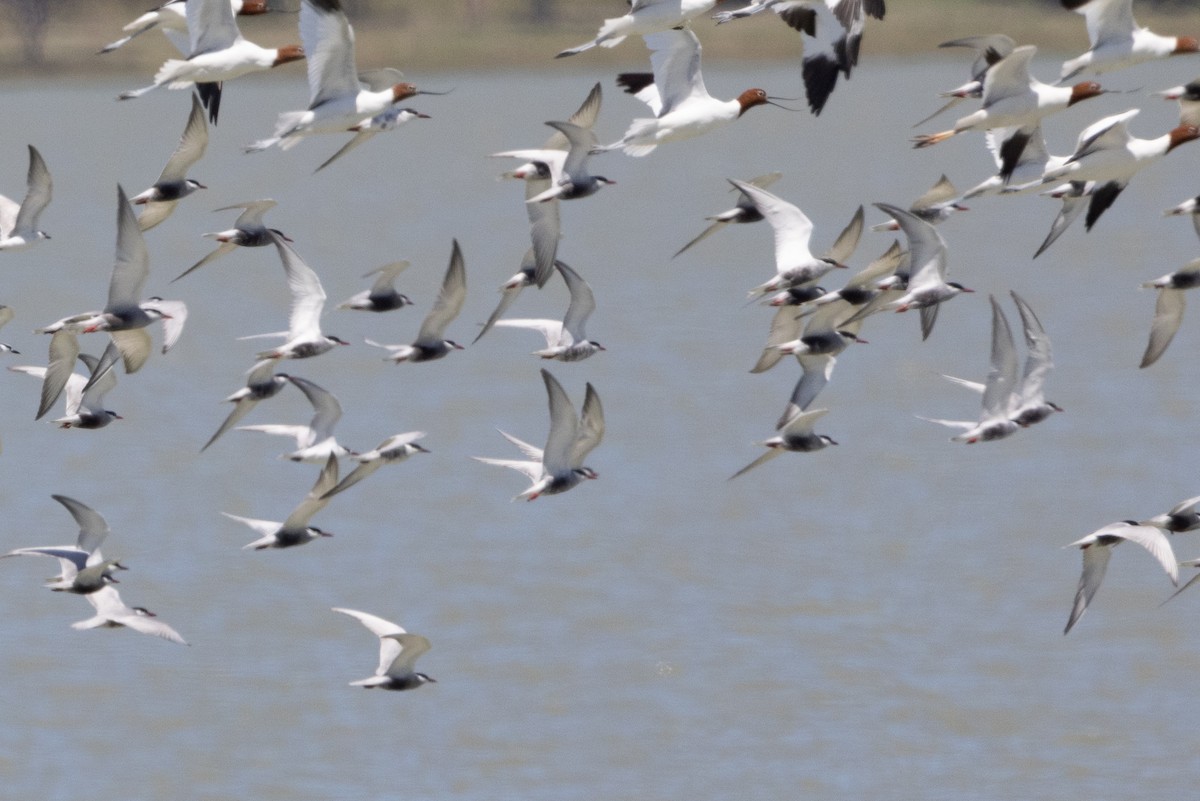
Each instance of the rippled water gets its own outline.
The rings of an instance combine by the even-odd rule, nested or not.
[[[392,366],[362,344],[288,367],[338,394],[345,410],[339,440],[364,450],[391,433],[421,428],[433,453],[386,470],[332,502],[314,522],[337,535],[291,552],[243,552],[253,534],[218,512],[281,520],[310,487],[317,468],[277,461],[285,442],[235,431],[200,455],[259,344],[231,337],[284,328],[288,298],[273,249],[239,251],[173,286],[166,281],[208,251],[200,232],[227,228],[234,215],[208,209],[267,195],[281,202],[266,218],[294,238],[334,303],[366,286],[360,275],[387,261],[413,260],[398,284],[418,306],[380,317],[330,311],[326,330],[358,343],[411,341],[458,237],[467,260],[469,296],[450,336],[470,342],[527,243],[520,186],[494,180],[496,150],[537,145],[600,76],[606,92],[601,138],[614,139],[640,110],[605,75],[547,70],[546,73],[413,75],[427,87],[455,89],[413,104],[434,117],[377,139],[315,177],[309,172],[340,145],[333,139],[245,157],[239,147],[269,132],[276,111],[304,104],[300,73],[273,80],[235,81],[196,177],[210,187],[149,235],[152,293],[187,300],[192,312],[181,343],[122,378],[108,403],[126,418],[99,432],[62,431],[35,421],[37,383],[13,373],[1,375],[0,548],[72,541],[73,525],[49,495],[60,492],[90,503],[114,529],[105,550],[130,565],[120,587],[126,602],[152,607],[194,644],[178,647],[130,632],[71,632],[88,604],[37,587],[51,564],[22,559],[0,563],[0,781],[4,796],[231,799],[1129,798],[1135,794],[1186,796],[1198,765],[1191,699],[1200,653],[1190,627],[1200,595],[1155,608],[1170,592],[1157,564],[1133,546],[1119,550],[1090,612],[1068,638],[1062,636],[1080,557],[1059,547],[1112,520],[1145,517],[1199,491],[1193,441],[1199,319],[1186,319],[1176,342],[1156,366],[1138,371],[1154,296],[1136,286],[1195,258],[1191,225],[1160,211],[1200,191],[1200,144],[1185,147],[1138,179],[1089,236],[1081,226],[1032,262],[1056,205],[1038,197],[983,200],[945,225],[952,276],[977,290],[942,311],[934,337],[922,344],[912,315],[872,318],[817,404],[831,409],[818,428],[841,445],[810,455],[788,455],[729,483],[728,476],[759,453],[799,371],[790,364],[749,376],[771,316],[743,293],[774,273],[770,236],[762,225],[722,232],[673,262],[669,256],[730,201],[723,178],[785,173],[772,189],[807,211],[824,249],[861,202],[907,203],[945,171],[961,188],[992,171],[977,135],[914,153],[905,140],[961,66],[872,63],[838,91],[821,118],[756,109],[733,128],[661,150],[648,159],[597,158],[596,169],[618,182],[600,195],[564,206],[562,256],[594,286],[598,307],[588,332],[609,351],[579,364],[551,366],[576,402],[595,384],[605,404],[606,442],[588,460],[602,477],[565,495],[530,504],[508,502],[524,486],[519,475],[470,461],[469,455],[507,455],[494,428],[540,443],[546,431],[545,397],[529,332],[499,330],[440,363]],[[45,342],[27,332],[63,315],[103,304],[113,253],[114,184],[134,193],[156,177],[186,119],[185,93],[156,93],[120,106],[111,100],[126,85],[5,84],[0,118],[0,189],[17,195],[25,170],[25,142],[40,147],[55,177],[55,200],[42,221],[54,240],[3,260],[3,301],[18,310],[1,338],[26,352],[7,363],[38,362]],[[987,371],[988,294],[1017,289],[1036,309],[1055,343],[1049,396],[1068,410],[1035,429],[987,446],[961,447],[915,416],[973,416],[978,401],[936,377],[942,372],[981,378]],[[330,606],[370,610],[428,636],[434,645],[420,666],[440,681],[413,693],[365,693],[345,685],[371,673],[378,647],[366,631]],[[1066,152],[1082,125],[1137,101],[1147,106],[1133,127],[1152,136],[1170,126],[1173,106],[1128,95],[1106,96],[1047,123],[1052,152]],[[709,88],[720,97],[761,84],[774,94],[798,94],[796,69],[709,69]],[[303,422],[311,414],[298,392],[259,406],[245,422]],[[560,315],[565,294],[556,286],[517,302],[520,316]],[[1186,63],[1115,82],[1158,89],[1191,77]],[[888,247],[886,234],[867,234],[854,266]],[[1180,558],[1196,556],[1187,535],[1176,539]]]

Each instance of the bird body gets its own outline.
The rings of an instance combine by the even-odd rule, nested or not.
[[[1011,328],[1006,317],[995,298],[991,296],[992,316],[992,334],[989,372],[983,388],[982,410],[978,421],[961,421],[926,418],[921,419],[962,430],[951,440],[971,444],[1001,439],[1010,436],[1020,428],[1015,418],[1020,402],[1018,364]]]
[[[1185,291],[1200,286],[1200,258],[1180,269],[1147,283],[1142,284],[1142,288],[1153,288],[1158,290],[1155,313],[1152,323],[1149,341],[1141,362],[1140,367],[1145,368],[1156,362],[1166,350],[1181,325],[1183,314],[1186,306]]]
[[[334,607],[332,610],[355,618],[380,639],[380,663],[372,677],[351,682],[349,686],[360,686],[366,689],[380,689],[396,691],[410,690],[430,682],[436,683],[436,679],[414,670],[415,661],[431,648],[429,640],[423,636],[409,633],[396,624],[373,615],[353,609]]]
[[[376,312],[384,312],[398,309],[411,304],[411,300],[405,295],[396,291],[394,284],[395,278],[411,264],[407,261],[397,261],[368,272],[362,277],[378,276],[370,289],[357,294],[337,306],[338,309],[347,309]]]
[[[650,51],[658,102],[652,106],[655,117],[634,119],[621,140],[602,149],[622,149],[628,156],[646,156],[662,143],[696,137],[736,120],[750,108],[771,102],[764,89],[748,89],[732,100],[723,101],[713,98],[706,89],[701,72],[701,45],[691,29],[671,29],[643,36]]]
[[[219,244],[218,248],[208,254],[171,281],[177,281],[204,265],[231,252],[238,247],[261,247],[274,244],[270,234],[262,222],[264,213],[278,204],[270,198],[225,206],[214,210],[219,212],[234,209],[244,209],[235,221],[233,228],[218,232],[206,233],[202,236],[214,238]],[[274,232],[290,242],[281,232]]]
[[[198,181],[187,177],[187,172],[204,154],[208,141],[207,125],[199,96],[192,94],[192,108],[179,143],[156,182],[151,187],[129,199],[133,204],[146,206],[138,220],[139,226],[143,232],[152,228],[164,221],[174,210],[180,200],[198,190],[206,187]]]
[[[1010,175],[1017,160],[1021,155],[1035,127],[1042,118],[1105,92],[1097,83],[1085,82],[1067,87],[1052,86],[1033,78],[1028,70],[1037,47],[1023,46],[1017,48],[989,69],[984,79],[983,108],[958,120],[951,130],[914,137],[914,147],[921,148],[931,146],[965,131],[1010,128],[1014,131],[1001,146],[1003,175]]]
[[[350,140],[314,170],[314,173],[320,171],[351,151],[381,133],[395,130],[414,119],[430,119],[429,115],[417,111],[411,108],[404,108],[393,105],[376,114],[349,127],[347,131],[355,134]]]
[[[1063,0],[1063,6],[1085,16],[1091,48],[1078,57],[1065,61],[1062,66],[1060,82],[1085,73],[1098,74],[1169,56],[1197,52],[1199,48],[1196,37],[1159,35],[1137,24],[1132,15],[1132,0]]]
[[[730,183],[747,197],[772,228],[774,235],[776,268],[777,274],[774,278],[750,291],[749,297],[756,297],[814,281],[836,267],[846,266],[831,258],[814,256],[809,248],[813,226],[811,220],[796,206],[760,188],[746,182],[730,179]]]
[[[630,12],[621,17],[605,19],[595,39],[588,43],[559,52],[556,57],[560,58],[580,53],[598,46],[609,48],[617,46],[628,36],[650,34],[679,27],[714,8],[718,0],[637,0],[630,3]]]
[[[385,345],[370,339],[365,340],[367,344],[388,350],[390,354],[385,359],[395,362],[421,362],[440,359],[456,349],[460,350],[464,347],[444,337],[445,329],[459,314],[465,300],[466,290],[465,264],[458,242],[454,240],[449,264],[437,299],[421,325],[417,338],[413,343],[400,345]]]
[[[111,586],[105,586],[84,596],[94,608],[96,613],[93,617],[73,623],[71,627],[77,630],[84,630],[96,628],[128,628],[139,633],[155,636],[182,645],[189,645],[177,631],[157,617],[154,613],[143,607],[129,607],[121,599],[118,591]]]
[[[570,302],[563,321],[543,319],[500,319],[494,324],[504,327],[528,328],[541,332],[546,339],[546,348],[533,352],[542,358],[570,362],[583,360],[605,349],[600,343],[587,339],[584,330],[585,323],[595,309],[594,295],[588,283],[564,262],[557,262],[556,266],[567,285],[570,293]]]
[[[40,216],[52,199],[52,179],[44,160],[36,148],[29,144],[29,162],[25,195],[20,205],[0,194],[0,251],[18,251],[27,249],[42,240],[50,239],[49,235],[37,228]]]
[[[866,313],[877,310],[892,310],[903,312],[913,308],[921,310],[922,337],[927,340],[935,323],[939,305],[961,293],[973,291],[957,283],[945,281],[946,267],[946,243],[934,226],[908,211],[883,203],[875,203],[876,207],[890,215],[896,220],[907,237],[912,271],[907,284],[907,291],[900,297],[889,301],[875,309],[865,309],[846,321],[851,323]]]
[[[1112,204],[1137,172],[1160,160],[1181,144],[1200,138],[1200,128],[1190,124],[1181,124],[1161,136],[1151,139],[1135,138],[1128,132],[1127,123],[1140,110],[1133,109],[1104,118],[1091,125],[1080,134],[1074,153],[1059,167],[1047,169],[1043,177],[1044,184],[1064,180],[1077,184],[1090,181],[1096,183],[1090,195],[1085,225],[1088,230]]]
[[[836,86],[839,74],[848,79],[857,64],[866,15],[882,20],[885,13],[885,0],[752,0],[751,4],[735,10],[718,12],[713,17],[718,24],[772,10],[790,27],[811,37],[813,41],[805,44],[802,71],[809,108],[816,115],[820,114]]]
[[[333,428],[342,416],[342,409],[336,397],[315,383],[299,377],[287,375],[282,377],[301,390],[314,408],[314,416],[308,425],[269,424],[242,426],[237,430],[260,432],[275,435],[294,437],[298,449],[280,457],[296,462],[324,463],[329,458],[349,455],[350,451],[339,444],[333,434]]]
[[[246,385],[228,396],[224,401],[234,403],[234,407],[217,431],[210,438],[200,450],[205,450],[227,431],[234,426],[243,418],[261,401],[276,396],[289,382],[289,376],[282,374],[274,374],[274,368],[279,359],[265,359],[256,363],[248,373]]]
[[[332,537],[332,534],[309,524],[310,519],[328,503],[327,493],[338,484],[338,466],[337,457],[330,454],[312,489],[300,503],[283,522],[247,518],[223,512],[224,516],[245,524],[259,534],[260,538],[243,546],[243,550],[279,549],[302,545],[322,537]]]
[[[1135,521],[1127,520],[1110,524],[1064,547],[1079,547],[1082,553],[1083,568],[1071,612],[1064,630],[1064,635],[1070,631],[1084,613],[1102,582],[1114,547],[1125,541],[1132,541],[1146,549],[1160,563],[1173,585],[1178,585],[1178,566],[1170,542],[1160,528],[1139,524]]]
[[[1138,524],[1144,526],[1153,526],[1173,533],[1182,533],[1200,529],[1200,515],[1197,511],[1197,507],[1200,503],[1200,495],[1180,502],[1165,513],[1156,515]]]
[[[813,433],[813,426],[816,421],[827,413],[827,408],[807,411],[797,412],[779,430],[779,434],[762,442],[769,450],[734,474],[730,480],[736,478],[774,458],[786,451],[799,452],[813,452],[838,443],[828,436]]]
[[[217,122],[221,93],[221,83],[255,71],[262,71],[306,57],[303,48],[297,44],[276,48],[264,48],[244,38],[237,27],[231,3],[227,0],[188,0],[185,7],[189,40],[186,59],[168,59],[156,73],[153,83],[143,88],[123,92],[117,99],[134,99],[162,86],[172,89],[198,88],[213,124]]]
[[[396,70],[380,70],[361,74],[357,73],[353,30],[338,0],[302,0],[299,15],[300,35],[308,61],[309,105],[307,109],[280,113],[273,135],[246,147],[247,152],[258,152],[276,145],[285,150],[295,146],[303,137],[325,133],[343,133],[355,126],[380,114],[394,104],[420,93],[413,84],[401,81],[402,75]]]
[[[598,473],[583,464],[583,460],[602,440],[605,427],[603,411],[598,394],[589,382],[587,386],[581,417],[577,417],[569,398],[559,382],[544,368],[541,373],[547,391],[551,421],[545,449],[540,449],[501,431],[502,435],[520,449],[528,459],[523,461],[473,457],[480,462],[509,468],[525,474],[533,484],[514,498],[532,501],[543,495],[558,494],[572,489],[584,480],[598,478]]]
[[[278,251],[286,276],[291,297],[291,308],[289,318],[289,329],[284,335],[287,341],[277,348],[257,354],[258,360],[286,358],[290,359],[309,358],[325,353],[337,346],[350,344],[336,337],[322,333],[320,326],[320,317],[327,297],[316,273],[287,242],[285,236],[269,228],[268,234]]]
[[[332,489],[327,492],[325,497],[331,497],[344,491],[361,481],[386,464],[400,463],[415,453],[430,453],[415,440],[425,437],[425,433],[417,431],[394,435],[383,441],[373,450],[349,456],[359,464]]]

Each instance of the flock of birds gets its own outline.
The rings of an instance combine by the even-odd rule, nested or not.
[[[931,336],[941,305],[971,290],[946,278],[948,248],[937,227],[976,195],[1042,192],[1063,201],[1040,255],[1085,211],[1089,231],[1137,172],[1200,136],[1200,81],[1158,93],[1180,104],[1180,124],[1155,139],[1136,138],[1126,127],[1137,108],[1099,120],[1082,130],[1073,154],[1049,157],[1041,131],[1042,118],[1107,92],[1093,80],[1066,86],[1042,83],[1029,72],[1036,49],[999,34],[944,42],[977,52],[968,83],[943,93],[950,101],[939,112],[975,98],[981,106],[946,131],[915,137],[915,147],[929,147],[961,133],[983,131],[998,173],[960,195],[945,177],[908,208],[876,202],[903,238],[838,290],[828,291],[817,283],[850,260],[865,225],[862,207],[829,249],[817,256],[812,249],[813,224],[800,208],[767,190],[779,173],[730,182],[738,201],[677,252],[677,257],[726,225],[766,221],[775,236],[775,275],[749,291],[750,299],[777,308],[755,374],[795,356],[801,373],[762,455],[734,474],[734,479],[787,451],[810,453],[838,443],[813,429],[829,410],[812,407],[845,350],[858,341],[866,319],[880,312],[918,310],[923,338]],[[426,116],[400,103],[424,93],[393,70],[357,71],[352,28],[338,0],[301,0],[298,45],[263,49],[240,36],[235,17],[270,10],[262,0],[176,0],[138,18],[102,53],[115,51],[146,31],[161,30],[185,56],[165,62],[150,85],[120,95],[131,100],[159,87],[194,90],[183,134],[154,185],[131,197],[117,187],[115,262],[104,308],[69,315],[36,330],[49,336],[48,364],[9,367],[40,380],[38,419],[65,398],[62,428],[102,429],[120,416],[104,406],[120,369],[135,374],[154,350],[147,326],[162,324],[164,354],[180,338],[188,313],[184,301],[142,296],[150,265],[145,236],[203,184],[188,175],[205,152],[227,81],[304,58],[308,64],[309,108],[281,113],[273,133],[245,149],[289,148],[311,135],[351,135],[318,171],[376,135]],[[560,202],[585,198],[615,182],[589,171],[591,157],[616,150],[635,158],[733,122],[752,108],[781,101],[754,87],[725,102],[708,95],[701,72],[701,45],[690,24],[715,10],[716,0],[634,0],[626,15],[605,21],[594,40],[558,53],[565,58],[640,35],[650,52],[650,72],[619,74],[617,85],[647,104],[653,115],[632,120],[622,138],[604,146],[594,131],[603,95],[597,83],[572,116],[546,124],[553,132],[540,147],[495,153],[520,164],[503,175],[522,182],[531,240],[519,271],[501,286],[501,301],[474,341],[496,328],[530,328],[546,341],[535,354],[545,360],[580,362],[604,350],[584,329],[597,304],[587,280],[559,258]],[[179,275],[176,281],[240,247],[275,247],[292,301],[287,331],[259,336],[282,341],[258,354],[244,384],[227,398],[233,408],[201,450],[234,428],[293,438],[296,446],[284,458],[322,465],[315,483],[283,522],[232,516],[259,535],[246,549],[289,549],[330,535],[310,522],[331,500],[381,468],[425,451],[418,430],[387,437],[372,451],[357,453],[339,444],[333,431],[343,411],[335,395],[307,378],[276,371],[283,361],[313,358],[348,343],[321,330],[326,292],[288,235],[263,223],[275,200],[262,199],[219,208],[240,212],[230,229],[208,234],[219,246]],[[932,421],[957,430],[953,441],[973,443],[1003,439],[1062,410],[1043,394],[1053,364],[1050,339],[1032,306],[1013,291],[1027,353],[1021,369],[1010,321],[993,297],[990,369],[983,382],[946,376],[983,398],[977,419]],[[809,109],[819,115],[840,79],[851,77],[867,17],[884,18],[884,0],[755,0],[743,8],[713,14],[720,24],[770,11],[808,39],[802,69]],[[109,528],[100,514],[78,500],[54,494],[80,527],[75,544],[17,548],[4,556],[51,556],[62,566],[49,588],[85,596],[96,613],[74,628],[124,627],[186,645],[179,633],[144,608],[127,606],[113,586],[125,565],[100,553]],[[563,493],[599,474],[584,463],[606,433],[600,394],[587,382],[580,413],[557,377],[542,369],[551,425],[543,448],[501,431],[524,458],[474,458],[521,473],[530,481],[519,500]],[[1134,24],[1130,0],[1064,0],[1063,6],[1084,16],[1093,47],[1063,64],[1059,83],[1197,49],[1195,38],[1157,35]],[[1072,544],[1083,551],[1083,571],[1066,631],[1075,625],[1100,585],[1113,548],[1128,539],[1150,551],[1177,585],[1179,564],[1165,534],[1200,529],[1199,496],[1153,518],[1109,524]],[[368,342],[395,363],[435,361],[465,347],[444,335],[463,307],[467,286],[465,259],[455,241],[439,294],[410,344]],[[376,674],[353,685],[405,691],[434,680],[414,668],[430,641],[369,613],[339,607],[332,610],[356,618],[381,641]],[[38,224],[52,197],[52,174],[37,148],[30,144],[26,194],[20,205],[0,196],[0,251],[21,251],[50,238]],[[1200,284],[1200,259],[1147,285],[1160,293],[1142,368],[1160,359],[1181,323],[1185,290]],[[408,262],[395,262],[368,273],[374,284],[336,308],[382,314],[411,304],[394,284]],[[304,394],[314,410],[308,425],[237,425],[257,406],[291,385]],[[557,274],[568,289],[570,302],[561,320],[505,317],[523,289],[545,287]],[[99,357],[81,351],[80,335],[104,332],[110,341]],[[1169,214],[1190,215],[1200,235],[1200,197],[1171,208]],[[354,461],[354,470],[339,480],[339,461]],[[0,306],[0,326],[12,319],[12,309]]]

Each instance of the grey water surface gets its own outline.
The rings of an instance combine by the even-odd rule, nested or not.
[[[50,561],[0,561],[0,796],[16,799],[529,799],[1022,799],[1187,797],[1200,764],[1193,698],[1200,658],[1194,624],[1200,591],[1156,608],[1172,589],[1155,562],[1134,545],[1119,549],[1092,608],[1068,638],[1061,634],[1079,575],[1079,553],[1060,547],[1113,520],[1149,517],[1200,491],[1196,361],[1200,316],[1190,313],[1161,362],[1139,371],[1155,297],[1137,285],[1185,264],[1200,248],[1190,223],[1160,213],[1200,190],[1200,144],[1185,145],[1135,181],[1089,235],[1080,224],[1033,262],[1058,203],[1041,197],[981,198],[944,225],[952,277],[977,291],[945,306],[930,341],[921,343],[915,314],[871,318],[815,405],[831,409],[816,428],[841,443],[816,454],[787,454],[731,483],[727,477],[758,455],[800,372],[792,361],[750,376],[773,311],[745,303],[745,291],[775,274],[771,234],[765,224],[725,230],[673,261],[670,255],[732,201],[725,179],[783,171],[773,190],[813,218],[815,251],[826,248],[860,203],[907,204],[945,172],[963,189],[995,172],[978,133],[913,152],[910,129],[966,71],[955,59],[926,65],[875,58],[838,89],[821,117],[756,108],[730,128],[635,159],[607,153],[592,166],[618,184],[563,208],[562,258],[590,281],[599,306],[587,330],[609,350],[581,363],[549,366],[578,405],[589,381],[602,397],[609,431],[587,462],[601,475],[565,495],[513,504],[524,478],[467,458],[515,455],[495,427],[541,445],[548,423],[535,333],[500,329],[439,363],[393,366],[361,341],[410,342],[435,295],[455,237],[465,253],[470,294],[448,336],[469,343],[528,246],[522,187],[494,177],[512,165],[487,153],[536,145],[603,79],[600,140],[612,142],[643,109],[597,70],[408,76],[451,95],[408,101],[433,117],[379,137],[315,176],[342,138],[315,138],[290,151],[243,155],[241,146],[270,132],[276,112],[305,105],[302,71],[227,84],[221,122],[193,176],[208,185],[147,236],[153,266],[145,293],[186,300],[192,313],[177,348],[119,381],[107,404],[125,418],[100,431],[62,431],[35,420],[37,382],[0,372],[0,549],[74,541],[74,524],[49,495],[71,495],[101,511],[113,528],[104,552],[130,566],[119,587],[127,603],[151,607],[193,643],[188,649],[125,631],[71,631],[90,606],[38,587]],[[116,183],[135,193],[155,180],[184,127],[188,95],[165,90],[119,105],[112,98],[133,82],[14,82],[0,85],[0,192],[21,195],[28,142],[39,147],[55,177],[55,197],[42,222],[52,241],[0,259],[0,300],[18,313],[0,337],[24,352],[3,364],[43,363],[46,343],[32,328],[103,304],[113,257]],[[362,451],[393,433],[420,428],[431,453],[385,469],[330,503],[313,521],[336,535],[291,551],[243,552],[253,533],[219,512],[282,520],[310,488],[318,468],[277,460],[289,442],[235,431],[199,454],[263,343],[234,338],[286,327],[287,291],[274,249],[240,250],[171,285],[237,214],[209,209],[263,196],[280,201],[265,219],[291,236],[330,296],[324,327],[355,345],[284,368],[332,390],[345,408],[338,439]],[[990,291],[1017,321],[1008,290],[1027,298],[1053,339],[1056,360],[1047,395],[1068,411],[1006,441],[965,447],[914,415],[974,418],[979,400],[937,377],[943,372],[982,380],[987,371]],[[439,680],[412,693],[367,692],[346,686],[375,668],[376,639],[330,606],[355,607],[396,621],[434,644],[418,667]],[[1134,133],[1154,137],[1174,124],[1175,107],[1141,93],[1094,99],[1047,122],[1050,152],[1066,153],[1086,123],[1138,104]],[[361,274],[401,257],[414,263],[397,283],[416,305],[384,316],[331,310],[367,284]],[[798,66],[709,67],[708,88],[722,98],[756,85],[776,95],[799,95]],[[1193,77],[1188,64],[1166,64],[1110,79],[1123,88],[1162,89]],[[306,422],[312,412],[291,388],[243,422]],[[561,316],[566,295],[558,283],[518,300],[515,316]],[[892,241],[868,232],[852,264],[858,270]],[[1173,539],[1181,560],[1200,555],[1193,534]],[[645,58],[630,44],[630,69]]]

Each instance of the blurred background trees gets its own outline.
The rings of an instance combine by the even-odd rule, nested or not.
[[[528,67],[541,63],[563,47],[594,34],[603,18],[622,15],[627,8],[625,0],[341,0],[357,31],[359,54],[363,65],[392,65],[408,68]],[[95,49],[119,36],[120,28],[160,0],[0,0],[0,77],[15,77],[30,69],[73,70],[84,68],[91,72],[148,72],[158,66],[170,51],[161,41],[123,50],[121,57],[94,58]],[[895,0],[889,4],[887,20],[868,24],[887,27],[888,36],[868,36],[866,48],[899,53],[930,52],[940,40],[975,33],[980,16],[1003,19],[1005,31],[1019,40],[1038,44],[1046,51],[1080,51],[1088,41],[1080,16],[1064,11],[1060,0]],[[804,45],[795,37],[762,34],[774,26],[760,24],[724,27],[720,36],[703,35],[706,58],[794,59]],[[1157,30],[1173,27],[1164,17],[1180,20],[1173,28],[1200,36],[1200,0],[1133,0],[1139,23]],[[247,37],[268,47],[295,39],[295,19],[275,14],[246,19],[242,24]],[[604,51],[589,55],[592,64],[627,58],[627,52]],[[288,11],[297,11],[301,0],[271,0]],[[742,6],[749,0],[723,0],[726,8]]]

